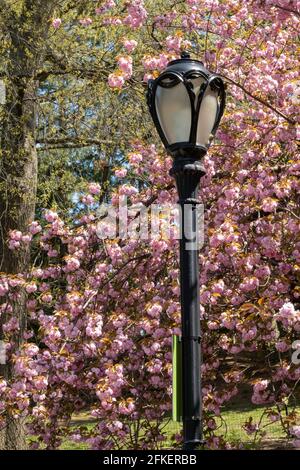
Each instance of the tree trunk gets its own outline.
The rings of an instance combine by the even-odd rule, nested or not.
[[[11,275],[28,271],[30,262],[30,250],[23,246],[21,250],[9,250],[7,242],[10,230],[18,230],[26,232],[30,223],[34,220],[37,182],[36,122],[37,118],[37,108],[36,104],[38,85],[35,77],[43,59],[46,47],[45,42],[54,2],[41,0],[24,0],[21,15],[7,8],[7,12],[0,8],[0,12],[7,16],[6,27],[9,40],[9,55],[6,67],[6,93],[7,97],[3,111],[2,128],[0,132],[0,227],[1,231],[0,244],[0,272]],[[18,450],[26,448],[24,420],[14,418],[8,410],[5,417],[5,426],[0,432],[0,449],[11,449]],[[26,296],[23,295],[14,306],[13,315],[18,319],[19,329],[14,340],[14,352],[21,346],[26,325]],[[0,365],[0,375],[9,382],[13,380],[14,370],[9,354],[5,364]],[[2,326],[6,319],[4,314],[0,319],[0,340],[5,340],[5,336]]]

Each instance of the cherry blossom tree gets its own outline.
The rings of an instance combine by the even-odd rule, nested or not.
[[[136,0],[120,2],[87,2],[77,10],[71,2],[57,2],[45,21],[59,52],[54,54],[55,68],[45,61],[35,71],[42,79],[47,75],[72,74],[80,62],[76,56],[66,56],[62,65],[60,44],[81,50],[100,31],[109,31],[105,48],[98,46],[102,59],[93,67],[105,80],[102,101],[125,103],[133,113],[127,129],[121,114],[120,121],[126,143],[122,165],[115,164],[107,198],[116,209],[125,195],[131,205],[176,202],[174,184],[168,173],[171,163],[153,131],[145,103],[145,84],[184,50],[203,60],[207,68],[222,75],[228,86],[227,110],[215,142],[205,158],[206,174],[202,179],[200,193],[205,206],[206,243],[200,255],[201,291],[201,315],[203,331],[203,389],[205,434],[209,448],[230,448],[222,422],[222,408],[237,395],[246,382],[252,390],[252,403],[261,404],[269,425],[278,420],[287,436],[299,444],[299,418],[295,408],[287,413],[287,405],[295,405],[299,399],[300,366],[291,360],[292,346],[300,332],[299,279],[300,265],[299,156],[298,152],[299,124],[299,66],[296,50],[296,37],[299,20],[299,2],[290,0],[240,2],[236,0],[193,0],[162,2]],[[14,269],[3,269],[0,280],[1,338],[5,340],[9,374],[3,372],[0,381],[0,426],[7,431],[9,422],[26,424],[31,435],[38,436],[30,443],[33,448],[45,445],[50,449],[58,448],[65,436],[87,443],[94,449],[125,448],[159,448],[166,439],[164,428],[171,401],[171,336],[180,333],[179,277],[176,239],[160,237],[148,240],[132,237],[99,238],[99,205],[104,188],[96,181],[86,186],[86,193],[80,195],[81,210],[71,217],[61,209],[47,208],[40,219],[34,220],[33,213],[26,211],[26,221],[16,216],[14,224],[4,226],[5,260],[32,255]],[[73,413],[89,408],[96,424],[90,429],[69,426]],[[55,135],[36,138],[41,144],[74,144],[78,137],[69,132],[61,139],[55,127]],[[251,420],[243,424],[247,434],[263,437],[269,428]],[[81,73],[91,73],[91,63],[87,60]],[[13,446],[6,432],[5,448]],[[13,174],[14,168],[8,168],[5,175]],[[103,134],[109,132],[102,121]],[[10,145],[1,152],[12,152]],[[118,123],[112,128],[117,136]]]

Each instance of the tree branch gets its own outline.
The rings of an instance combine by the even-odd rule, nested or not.
[[[242,85],[238,83],[232,79],[226,76],[227,75],[220,74],[223,78],[227,80],[234,85],[239,88],[247,95],[253,99],[259,102],[263,105],[267,107],[275,113],[284,119],[290,124],[295,125],[296,123],[295,121],[288,116],[287,116],[269,103],[265,101],[261,98],[253,94],[249,91]]]
[[[62,138],[37,139],[36,144],[38,145],[42,145],[43,149],[51,147],[52,148],[77,148],[86,147],[94,145],[100,146],[103,145],[113,144],[115,142],[111,140],[98,139],[88,138],[73,137],[64,137]]]

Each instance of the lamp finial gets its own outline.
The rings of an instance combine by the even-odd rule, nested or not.
[[[181,58],[184,59],[188,59],[190,58],[190,54],[186,51],[182,51],[181,54]]]

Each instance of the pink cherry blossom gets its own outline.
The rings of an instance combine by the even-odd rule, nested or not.
[[[54,29],[58,29],[61,25],[62,24],[62,20],[59,18],[54,18],[52,21],[52,25]]]
[[[130,53],[134,51],[138,45],[138,42],[135,40],[124,39],[123,42],[123,44],[126,50]]]
[[[118,62],[118,66],[120,70],[124,73],[124,78],[129,79],[132,75],[132,57],[129,56],[125,57],[121,56],[123,57],[119,57]]]
[[[38,289],[36,284],[32,282],[28,284],[27,284],[25,288],[25,289],[27,293],[33,293],[37,291],[37,289]]]
[[[68,257],[66,260],[66,264],[65,269],[64,267],[65,272],[71,272],[75,271],[80,267],[80,263],[79,259],[78,259],[74,257]]]
[[[270,198],[266,198],[265,200],[264,198],[262,205],[262,209],[266,212],[273,212],[276,210],[278,203],[275,199]]]
[[[33,221],[29,227],[29,232],[33,235],[34,235],[41,232],[42,231],[42,227],[41,226],[37,221]]]
[[[97,7],[95,10],[96,15],[99,15],[108,11],[116,6],[116,4],[114,0],[106,0],[102,6],[101,7]]]
[[[159,317],[162,311],[162,306],[158,304],[153,304],[147,311],[147,312],[149,316],[154,318]]]
[[[87,17],[87,18],[80,19],[79,22],[82,26],[90,26],[92,24],[93,20],[91,18]]]
[[[97,183],[89,183],[89,189],[88,187],[90,194],[95,195],[96,195],[100,194],[101,190],[101,188],[99,184]]]
[[[109,75],[108,79],[108,83],[111,88],[116,88],[121,89],[125,82],[125,79],[123,75],[120,75],[113,73]]]
[[[290,345],[289,345],[284,341],[280,341],[276,343],[275,346],[278,351],[283,353],[284,352],[285,352],[290,349]]]
[[[50,210],[45,212],[45,218],[47,222],[51,223],[57,220],[58,216],[59,215],[55,212]]]
[[[115,170],[115,174],[118,178],[122,178],[126,177],[127,173],[127,170],[124,168],[119,169]]]

